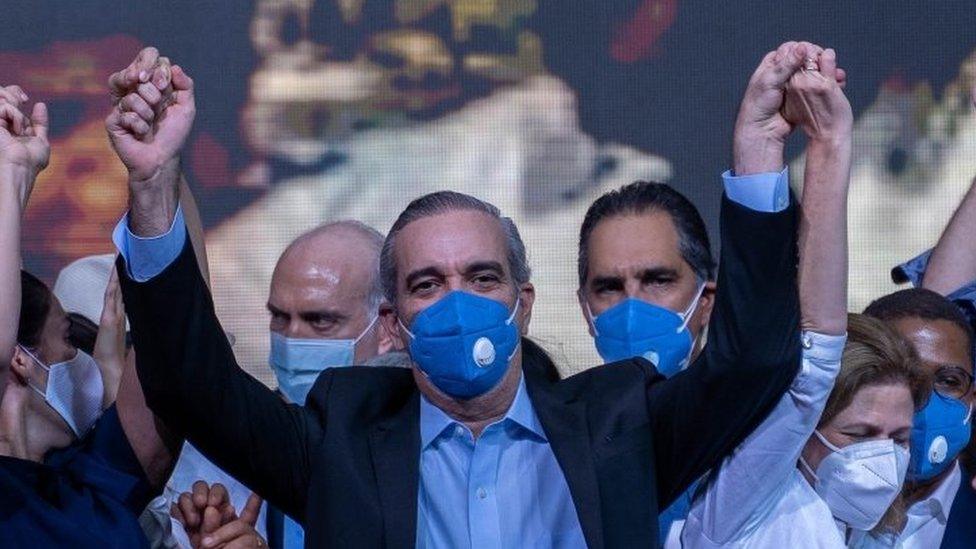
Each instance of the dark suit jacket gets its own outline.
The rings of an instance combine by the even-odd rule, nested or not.
[[[641,358],[593,368],[558,382],[545,375],[547,357],[537,352],[523,352],[523,369],[529,396],[569,486],[585,539],[590,547],[651,547],[657,545],[657,514],[692,482],[721,461],[766,415],[792,382],[800,362],[799,311],[796,281],[796,208],[774,214],[758,213],[725,200],[722,212],[722,255],[717,294],[706,349],[690,368],[667,380]],[[160,275],[142,284],[129,279],[121,262],[122,288],[137,353],[137,367],[148,405],[167,424],[183,432],[206,456],[304,525],[308,546],[409,547],[415,545],[419,467],[419,392],[409,369],[376,367],[328,369],[310,390],[305,407],[284,404],[272,391],[239,369],[214,313],[211,297],[198,271],[189,241],[179,258]]]
[[[962,472],[962,481],[951,508],[941,546],[942,549],[971,549],[976,546],[976,491],[972,489],[971,481],[974,475],[974,471],[963,467]]]

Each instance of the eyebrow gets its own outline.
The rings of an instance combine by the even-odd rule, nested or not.
[[[295,315],[304,320],[308,320],[310,318],[323,318],[332,321],[337,321],[347,318],[347,316],[336,311],[322,310],[308,310],[306,311],[300,311]],[[281,310],[269,303],[265,306],[273,315],[277,315],[290,317],[291,314]]]
[[[478,261],[465,266],[464,273],[469,275],[475,273],[485,271],[491,271],[504,276],[504,269],[500,262],[494,261]]]
[[[670,267],[665,267],[652,267],[642,268],[638,273],[639,278],[643,279],[649,277],[653,278],[660,277],[672,277],[677,278],[680,274],[678,270]],[[610,275],[608,276],[598,276],[592,279],[591,285],[604,285],[610,283],[618,282],[626,278],[621,275]]]
[[[408,289],[417,279],[429,276],[431,276],[440,278],[444,276],[438,268],[432,266],[416,270],[408,274],[405,280],[405,283]]]

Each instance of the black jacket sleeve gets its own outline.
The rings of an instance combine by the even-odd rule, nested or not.
[[[708,342],[702,354],[684,371],[667,380],[658,375],[648,380],[648,404],[655,445],[656,475],[659,505],[663,509],[688,486],[727,455],[765,418],[788,388],[798,371],[801,359],[800,342],[800,313],[797,283],[797,208],[793,205],[778,214],[757,212],[723,198],[721,217],[721,261],[717,284],[717,296],[709,327]]]
[[[321,423],[317,415],[299,406],[286,404],[272,391],[239,368],[231,348],[216,317],[211,296],[197,266],[191,243],[188,238],[180,256],[159,275],[145,282],[137,282],[129,278],[122,257],[117,263],[126,311],[129,317],[136,354],[137,370],[149,408],[170,428],[182,434],[219,466],[277,506],[296,518],[303,517],[309,476],[309,445],[320,437]]]

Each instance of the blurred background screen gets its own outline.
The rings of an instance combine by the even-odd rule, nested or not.
[[[21,84],[34,99],[49,102],[53,122],[52,161],[35,188],[25,225],[25,266],[51,284],[60,268],[80,256],[113,251],[109,233],[125,209],[125,171],[108,146],[102,122],[111,106],[106,91],[107,75],[126,66],[142,46],[154,45],[196,80],[198,116],[182,162],[203,214],[216,307],[244,367],[269,384],[267,291],[274,262],[290,239],[322,222],[354,217],[384,232],[410,199],[438,189],[455,189],[493,202],[516,221],[526,241],[538,296],[530,334],[553,353],[565,374],[599,363],[575,296],[578,227],[589,203],[604,191],[642,178],[669,182],[698,204],[717,246],[720,173],[730,167],[731,132],[741,92],[762,55],[787,39],[806,39],[837,50],[856,118],[851,209],[851,309],[856,310],[892,287],[888,269],[931,246],[976,172],[976,123],[967,97],[974,75],[976,13],[970,1],[881,1],[531,0],[323,0],[190,1],[36,0],[4,3],[4,29],[0,34],[0,84]],[[787,149],[794,185],[800,185],[803,144],[799,138]]]

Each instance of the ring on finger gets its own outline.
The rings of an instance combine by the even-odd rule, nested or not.
[[[803,69],[807,71],[818,71],[819,69],[817,62],[812,58],[807,57],[805,60]]]

